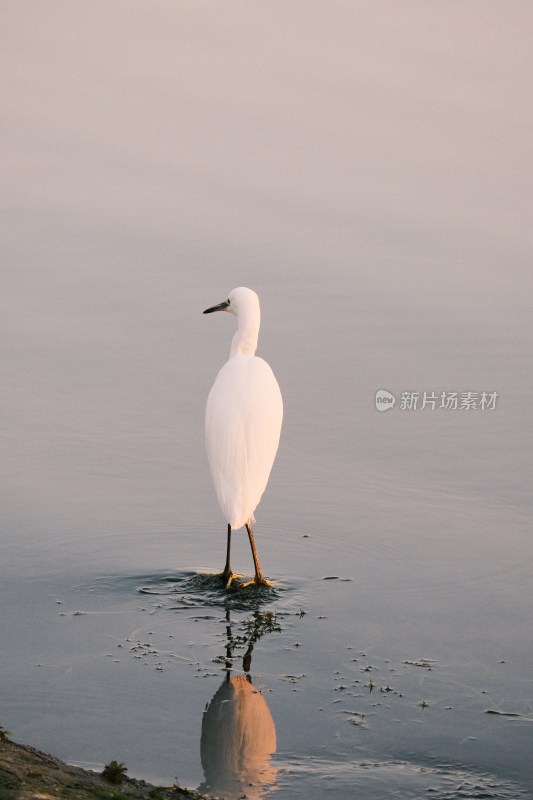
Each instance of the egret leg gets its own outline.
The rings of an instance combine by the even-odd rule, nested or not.
[[[248,534],[254,563],[255,573],[254,581],[242,584],[242,586],[246,586],[251,583],[255,583],[260,585],[271,586],[272,584],[262,576],[259,560],[256,548],[252,526],[250,521],[246,522],[246,527]]]
[[[227,548],[226,563],[222,574],[228,575],[232,574],[231,573],[230,560],[231,540],[231,526],[232,525],[228,524],[227,535]]]
[[[223,571],[220,575],[226,582],[226,588],[229,588],[233,580],[238,576],[231,570],[230,563],[231,537],[231,526],[232,525],[228,524],[227,535],[227,548],[226,563]]]

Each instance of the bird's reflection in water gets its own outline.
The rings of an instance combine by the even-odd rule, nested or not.
[[[231,668],[236,640],[232,635],[228,610],[226,677],[204,712],[202,723],[201,744],[201,761],[206,781],[198,788],[203,792],[214,793],[230,800],[245,796],[251,800],[261,800],[274,786],[278,770],[271,764],[271,758],[276,750],[276,731],[274,722],[263,694],[253,684],[249,673],[254,642],[268,630],[280,630],[272,626],[273,616],[256,614],[249,625],[245,636],[237,638],[248,647],[243,657],[243,666],[245,673],[231,677]]]

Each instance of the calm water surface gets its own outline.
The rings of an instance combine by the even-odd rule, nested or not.
[[[530,7],[490,4],[484,18],[472,7],[407,4],[401,13],[386,4],[338,4],[338,16],[314,4],[283,6],[283,39],[273,5],[213,17],[218,5],[155,2],[124,17],[118,6],[67,4],[58,18],[55,4],[9,4],[1,53],[12,80],[3,102],[8,114],[1,151],[9,157],[1,200],[7,225],[2,243],[1,583],[2,637],[0,722],[15,739],[98,769],[114,758],[127,764],[129,774],[167,785],[174,781],[227,797],[330,798],[532,798],[533,692],[531,485],[531,108],[522,101],[531,76]],[[200,313],[240,284],[256,289],[263,305],[259,353],[271,363],[283,391],[285,416],[279,454],[255,526],[262,567],[275,583],[272,592],[223,591],[212,575],[223,567],[226,537],[203,450],[203,411],[208,391],[229,350],[234,318]],[[401,393],[498,392],[495,410],[401,409]],[[234,568],[248,574],[252,563],[244,534],[234,535]],[[378,388],[394,393],[398,403],[385,414],[374,408]]]
[[[449,363],[461,363],[461,352],[437,343],[445,381],[402,378],[401,346],[413,340],[429,351],[428,329],[414,319],[417,337],[399,313],[388,345],[377,331],[392,320],[373,321],[370,307],[353,315],[346,300],[335,313],[321,312],[313,292],[305,289],[298,302],[317,313],[312,324],[291,312],[289,296],[272,294],[264,303],[265,338],[286,399],[284,436],[269,488],[258,512],[256,531],[264,568],[276,581],[273,592],[223,591],[210,575],[222,567],[226,534],[213,495],[203,453],[202,416],[205,393],[230,340],[234,318],[201,319],[200,308],[185,306],[186,323],[199,338],[189,374],[177,370],[168,353],[184,347],[179,328],[156,372],[161,386],[140,379],[147,369],[146,352],[131,355],[139,373],[121,361],[89,392],[98,371],[88,355],[75,374],[48,375],[45,390],[34,391],[42,354],[20,379],[8,445],[17,470],[5,502],[12,515],[4,544],[2,603],[4,609],[3,722],[17,738],[97,769],[112,758],[125,762],[131,774],[162,783],[178,782],[227,796],[304,797],[340,796],[348,787],[366,797],[418,797],[430,790],[443,799],[464,786],[464,796],[529,797],[532,703],[530,618],[532,614],[528,493],[519,469],[526,445],[518,429],[528,418],[515,363],[496,358],[482,340],[467,383],[454,382]],[[375,411],[373,389],[383,384],[399,394],[406,387],[501,391],[496,411]],[[234,546],[236,569],[251,571],[246,536],[237,534]],[[299,347],[300,327],[310,324],[318,345],[308,350]],[[53,341],[39,341],[53,372]],[[109,360],[119,346],[111,334],[105,343]],[[339,341],[354,342],[346,354],[338,354]],[[164,313],[155,333],[170,323]],[[370,331],[357,342],[364,320]],[[331,288],[331,306],[339,299]]]

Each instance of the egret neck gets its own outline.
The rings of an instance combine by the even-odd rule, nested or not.
[[[259,328],[260,324],[260,314],[259,303],[249,308],[240,308],[237,315],[238,328],[232,339],[230,351],[230,359],[236,356],[254,356],[257,348]]]

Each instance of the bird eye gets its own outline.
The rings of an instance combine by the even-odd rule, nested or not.
[[[230,300],[228,297],[227,301],[228,305],[230,304]]]

